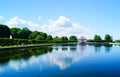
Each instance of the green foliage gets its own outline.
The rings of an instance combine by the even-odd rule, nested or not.
[[[0,45],[2,46],[15,45],[28,44],[28,40],[24,39],[14,39],[4,38],[0,38]]]
[[[16,28],[10,28],[11,33],[13,38],[19,38],[19,31],[22,29],[18,28],[14,27]]]
[[[22,29],[21,32],[21,39],[28,39],[29,36],[31,32],[28,28],[26,28],[26,27]]]
[[[29,35],[29,39],[34,39],[39,40],[46,40],[47,36],[47,34],[42,32],[34,31]],[[40,38],[41,39],[39,39],[39,38]]]
[[[59,37],[54,37],[53,40],[54,43],[60,43],[60,41]]]
[[[26,27],[22,29],[18,28],[11,28],[10,30],[13,38],[28,39],[29,36],[31,32],[28,28],[27,29]]]
[[[68,40],[67,36],[63,36],[59,38],[61,39],[60,40],[64,42],[67,42]]]
[[[9,38],[11,33],[10,34],[10,30],[8,26],[0,24],[0,38]]]
[[[106,34],[104,40],[108,42],[112,42],[113,41],[112,36],[111,36],[108,34]]]
[[[39,34],[39,32],[38,31],[34,31],[29,35],[29,39],[35,39]]]
[[[13,45],[14,43],[13,44],[13,39],[5,38],[0,38],[0,45],[4,46],[7,45]]]
[[[39,32],[39,33],[43,38],[45,41],[47,37],[47,34],[42,32]]]
[[[44,40],[44,37],[40,35],[39,35],[34,39],[37,40]]]
[[[102,39],[100,35],[95,35],[94,37],[94,41],[101,41]]]
[[[77,42],[78,40],[76,36],[73,35],[69,37],[69,41],[73,42]]]
[[[88,42],[102,42],[106,43],[111,42],[113,41],[112,36],[111,36],[108,34],[106,34],[104,38],[104,39],[103,41],[100,35],[96,35],[95,34],[94,39],[90,39],[86,41]]]
[[[48,41],[54,40],[52,39],[54,38],[50,35],[48,35],[46,39]]]

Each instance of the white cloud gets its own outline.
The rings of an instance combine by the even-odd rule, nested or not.
[[[40,16],[38,16],[38,20],[41,20],[43,18]]]
[[[18,25],[23,25],[27,22],[24,20],[19,18],[19,17],[16,17],[12,18],[5,23],[10,27],[18,27]]]
[[[0,22],[4,20],[4,17],[2,16],[0,16]]]
[[[26,23],[31,30],[38,30],[40,26],[39,24],[36,24],[31,21]]]
[[[69,36],[75,34],[73,35],[78,35],[87,31],[88,29],[83,27],[78,24],[71,21],[70,19],[63,16],[61,16],[55,21],[50,20],[48,24],[46,24],[42,25],[42,29],[41,30],[49,34],[52,34],[56,36],[63,36],[64,35]]]
[[[28,27],[29,29],[34,30],[39,29],[37,28],[41,25],[37,24],[36,24],[31,21],[27,21],[18,17],[14,17],[12,18],[5,23],[11,28],[12,27],[20,27],[18,28]]]

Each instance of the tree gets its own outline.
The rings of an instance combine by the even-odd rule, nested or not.
[[[44,40],[44,37],[40,35],[39,35],[34,39],[38,41],[40,40]]]
[[[26,27],[22,29],[18,28],[11,28],[10,30],[13,37],[14,38],[27,39],[28,39],[30,34],[31,34],[31,31],[27,28]]]
[[[69,41],[74,42],[78,41],[77,37],[73,35],[69,37]]]
[[[29,39],[34,39],[39,35],[43,37],[43,40],[46,40],[47,36],[47,34],[42,32],[34,31],[29,35]]]
[[[31,32],[28,28],[26,28],[26,27],[22,29],[21,32],[21,38],[24,39],[28,39]]]
[[[40,35],[43,36],[44,40],[46,40],[47,36],[47,34],[42,32],[39,32]]]
[[[19,38],[19,32],[22,30],[19,28],[13,27],[15,28],[10,28],[10,32],[11,32],[13,38]]]
[[[0,38],[9,38],[11,33],[10,34],[10,30],[8,26],[6,25],[0,24]]]
[[[67,36],[63,36],[59,39],[62,41],[68,41],[68,40]]]
[[[29,35],[29,39],[35,39],[39,34],[39,32],[38,31],[34,31]]]
[[[52,36],[50,35],[48,35],[46,39],[47,41],[52,40],[53,40]]]
[[[60,42],[60,38],[57,36],[53,38],[53,42],[58,43]]]
[[[113,41],[112,36],[111,36],[108,34],[106,34],[104,40],[108,42],[112,42]]]
[[[95,35],[94,37],[94,41],[101,41],[102,39],[100,35]]]

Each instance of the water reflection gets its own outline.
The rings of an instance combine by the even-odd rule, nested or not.
[[[77,50],[77,46],[76,45],[74,46],[69,46],[71,51],[76,51]]]
[[[101,50],[102,44],[94,44],[95,50],[95,52],[100,52]]]
[[[2,50],[0,53],[0,58],[1,62],[0,67],[0,77],[14,77],[12,76],[19,77],[39,77],[37,76],[44,77],[58,77],[60,74],[60,77],[69,77],[73,76],[74,77],[74,75],[78,77],[95,77],[99,76],[104,77],[108,76],[109,77],[114,77],[113,75],[119,75],[119,69],[120,63],[119,58],[120,60],[119,50],[119,46],[115,47],[114,45],[113,47],[110,45],[99,45],[95,46],[83,45],[85,46],[77,45],[73,45],[75,46],[69,45],[67,46],[55,45],[54,46],[42,48],[36,48],[20,50],[15,50],[4,53],[3,52]],[[96,47],[101,48],[97,50],[101,52],[103,53],[97,53],[97,56],[94,50]],[[105,51],[106,52],[110,52],[111,50],[112,47],[112,51],[117,51],[115,52],[111,52],[111,53],[106,55]],[[64,51],[66,52],[62,52],[63,50],[61,49],[66,48]],[[119,77],[120,76],[115,76],[115,77]],[[90,52],[90,57],[89,55]],[[4,59],[6,60],[1,60]],[[4,57],[1,57],[2,56]]]
[[[2,73],[7,72],[5,73],[12,71],[22,71],[29,69],[34,69],[35,67],[41,70],[46,68],[46,67],[48,68],[53,66],[55,67],[59,67],[60,70],[63,70],[69,67],[74,63],[79,62],[83,58],[89,55],[89,54],[85,49],[84,50],[85,46],[74,45],[73,47],[71,46],[53,46],[53,48],[49,47],[37,48],[33,48],[21,50],[6,51],[6,55],[2,50],[0,53],[1,57],[0,55],[0,73]],[[65,52],[61,52],[63,51],[65,50]],[[8,69],[10,70],[6,70],[6,68]],[[75,52],[72,52],[73,51]],[[7,56],[8,55],[10,56]]]
[[[51,52],[52,50],[52,48],[50,47],[41,46],[41,47],[36,48],[32,48],[26,49],[28,48],[24,49],[12,50],[0,51],[0,64],[2,64],[6,63],[10,60],[13,59],[14,60],[18,60],[22,58],[22,59],[27,60],[32,56],[35,55],[33,56],[38,56],[42,54],[44,54],[48,52]]]
[[[110,52],[111,49],[113,45],[109,44],[94,44],[95,50],[95,52],[100,52],[102,47],[103,46],[105,50],[105,52]]]
[[[62,51],[67,51],[68,49],[68,47],[62,47]]]
[[[79,49],[82,51],[85,51],[87,49],[87,45],[79,45]]]
[[[105,46],[105,51],[106,53],[110,52],[111,49],[113,45],[111,44],[107,44],[103,45]]]
[[[83,58],[87,56],[88,56],[88,52],[87,51],[81,52],[83,51],[79,50],[76,49],[79,49],[80,46],[75,46],[77,47],[73,46],[75,49],[73,50],[76,50],[74,53],[70,51],[72,50],[68,51],[64,52],[64,53],[60,50],[59,50],[56,52],[52,53],[48,53],[48,54],[43,56],[43,60],[46,62],[48,62],[52,65],[56,65],[62,70],[66,69],[68,67],[73,64],[73,63],[78,62]],[[82,47],[84,47],[83,45]],[[70,47],[71,49],[71,46]]]

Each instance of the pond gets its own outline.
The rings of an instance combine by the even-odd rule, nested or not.
[[[40,47],[14,50],[0,51],[0,77],[120,77],[120,46],[118,45],[86,45],[80,46],[82,45],[78,45],[72,44],[74,45],[59,44],[55,44],[51,46],[44,46]]]

